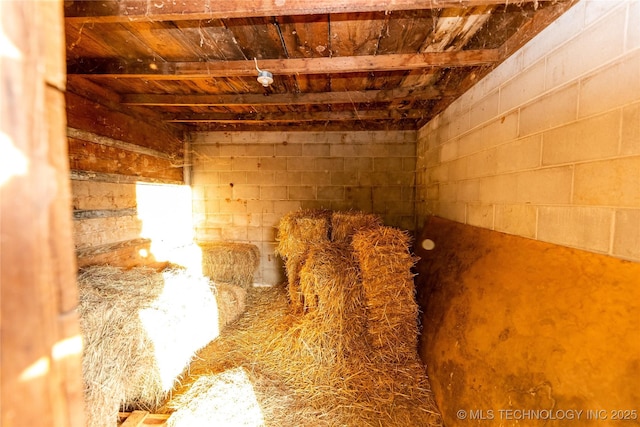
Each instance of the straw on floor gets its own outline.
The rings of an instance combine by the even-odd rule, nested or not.
[[[197,351],[219,335],[216,303],[208,279],[192,275],[181,269],[173,269],[160,273],[148,268],[136,268],[126,271],[119,268],[104,266],[94,266],[82,270],[78,277],[80,296],[79,306],[80,324],[84,342],[82,367],[85,386],[86,413],[89,427],[111,427],[116,424],[119,410],[128,408],[154,410],[163,403],[167,394]]]

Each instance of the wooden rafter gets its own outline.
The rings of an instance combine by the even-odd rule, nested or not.
[[[406,99],[437,99],[445,95],[441,91],[430,88],[378,90],[334,92],[310,93],[297,93],[275,94],[268,96],[261,94],[246,94],[212,95],[199,94],[195,95],[168,95],[146,94],[126,94],[122,96],[122,103],[130,105],[177,106],[218,106],[233,105],[237,106],[256,105],[293,105],[316,104],[351,104],[396,101]]]
[[[262,0],[258,1],[238,0],[210,1],[205,0],[173,1],[169,0],[105,0],[101,1],[75,1],[65,7],[66,21],[76,23],[110,23],[140,21],[157,21],[203,20],[219,18],[254,17],[369,12],[382,11],[390,12],[402,10],[439,9],[451,7],[466,8],[480,6],[508,4],[514,0],[396,0],[384,2],[373,0],[334,0],[327,2],[312,0]],[[537,0],[517,0],[521,3],[539,2]]]
[[[419,110],[393,110],[389,111],[383,110],[366,110],[362,111],[352,110],[347,111],[303,113],[272,113],[264,114],[260,113],[250,114],[219,113],[177,114],[170,114],[165,116],[165,120],[169,122],[184,123],[206,123],[210,122],[225,123],[236,123],[240,122],[249,123],[263,123],[267,122],[276,123],[306,122],[323,121],[347,121],[370,120],[386,120],[419,119],[424,116],[424,112]]]
[[[358,56],[278,59],[259,60],[259,68],[270,71],[276,75],[318,74],[410,70],[438,67],[460,67],[493,64],[500,60],[499,50],[470,50],[462,51]],[[158,62],[149,60],[131,61],[94,59],[68,63],[67,69],[69,75],[85,75],[109,77],[154,79],[163,80],[176,80],[200,78],[250,76],[257,75],[255,62],[251,60],[233,61],[187,62]]]

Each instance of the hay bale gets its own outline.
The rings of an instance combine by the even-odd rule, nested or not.
[[[331,220],[331,241],[350,244],[353,236],[355,234],[359,231],[376,228],[383,225],[382,219],[378,216],[374,214],[369,214],[357,211],[351,211],[345,212],[337,211],[332,213]]]
[[[260,253],[258,247],[252,244],[233,242],[200,242],[199,245],[202,250],[202,270],[204,275],[210,278],[215,282],[221,282],[228,283],[240,286],[246,289],[252,285],[255,270],[259,267]]]
[[[160,273],[148,268],[136,268],[126,271],[115,267],[96,266],[81,270],[78,277],[80,325],[84,341],[82,365],[89,427],[113,426],[117,423],[119,409],[143,409],[152,411],[164,401],[167,394],[197,351],[217,336],[218,332],[215,301],[208,279],[191,275],[184,270],[170,270]]]
[[[276,254],[283,258],[288,281],[288,290],[292,309],[296,312],[301,312],[304,305],[303,297],[300,287],[299,274],[311,244],[329,241],[330,227],[330,211],[324,210],[301,210],[286,214],[281,219],[278,226]]]
[[[384,360],[402,363],[416,358],[417,339],[418,329],[417,325],[418,307],[413,296],[415,292],[412,269],[416,261],[410,251],[410,237],[406,232],[390,227],[380,227],[376,229],[360,231],[353,238],[352,244],[360,269],[365,296],[368,317],[367,332],[372,346],[379,350],[376,354]]]
[[[244,313],[246,309],[247,290],[239,286],[227,283],[215,283],[215,293],[218,310],[219,329],[222,330],[228,325],[238,319],[242,313]]]

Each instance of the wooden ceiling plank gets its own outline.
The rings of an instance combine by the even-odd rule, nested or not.
[[[219,18],[234,18],[294,15],[308,15],[342,13],[356,13],[426,9],[439,9],[451,7],[465,8],[479,6],[508,4],[511,0],[395,0],[391,2],[381,2],[373,0],[335,0],[328,2],[313,0],[266,0],[251,2],[243,0],[227,0],[223,1],[201,0],[178,1],[170,0],[155,0],[151,2],[144,0],[105,0],[101,1],[75,1],[65,5],[65,18],[68,22],[89,23],[102,22],[106,23],[138,21],[189,20],[205,20]],[[522,3],[537,2],[539,0],[518,0]]]
[[[180,106],[213,106],[236,105],[275,105],[308,104],[362,103],[375,102],[388,102],[398,99],[406,98],[421,99],[437,99],[444,95],[439,91],[429,87],[416,89],[406,88],[386,90],[353,91],[343,92],[301,93],[274,94],[267,96],[260,94],[246,94],[212,95],[205,94],[189,95],[122,94],[122,103],[126,105]]]
[[[380,71],[411,70],[433,67],[461,67],[492,64],[497,62],[500,58],[498,50],[469,50],[465,51],[431,52],[422,53],[313,58],[264,59],[257,62],[261,69],[270,71],[276,76],[281,75],[339,73],[371,72]],[[89,74],[93,77],[143,78],[148,80],[159,79],[179,79],[247,76],[257,75],[254,61],[176,62],[167,62],[163,63],[147,60],[124,61],[120,60],[86,59],[78,61],[70,61],[67,65],[69,75],[82,75]]]
[[[424,116],[424,111],[418,110],[407,110],[403,111],[369,110],[362,111],[351,110],[347,111],[327,112],[295,113],[276,113],[266,114],[262,113],[250,114],[218,113],[182,114],[166,114],[164,120],[168,122],[183,123],[204,123],[209,122],[228,123],[247,122],[245,123],[278,122],[301,122],[324,121],[343,121],[366,120],[386,120],[419,119]]]

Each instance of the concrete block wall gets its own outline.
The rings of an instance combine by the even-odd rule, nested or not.
[[[640,261],[640,2],[631,0],[582,0],[418,132],[416,207],[419,225],[430,214],[472,225],[636,261]]]
[[[193,208],[196,239],[201,241],[222,240],[254,243],[260,248],[262,260],[255,282],[271,285],[284,280],[281,261],[274,254],[277,226],[283,214],[303,208],[325,208],[335,210],[358,210],[379,214],[387,225],[413,230],[415,218],[414,196],[416,137],[416,131],[368,132],[220,132],[196,133],[191,136]]]

